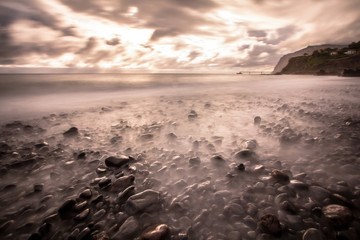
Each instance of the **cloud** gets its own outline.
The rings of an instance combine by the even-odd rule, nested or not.
[[[119,44],[120,42],[121,41],[117,38],[113,38],[111,39],[106,41],[107,46],[108,45],[115,46]]]

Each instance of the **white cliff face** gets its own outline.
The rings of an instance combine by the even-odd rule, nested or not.
[[[327,44],[325,45],[309,46],[305,48],[292,53],[287,54],[280,58],[279,62],[278,62],[273,71],[273,74],[280,73],[287,65],[290,59],[294,57],[301,56],[305,54],[311,55],[315,50],[317,50],[329,48],[343,48],[347,46],[343,45],[331,45]]]

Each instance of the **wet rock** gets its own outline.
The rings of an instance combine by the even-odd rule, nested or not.
[[[86,153],[84,152],[82,152],[77,155],[77,159],[81,160],[86,159]]]
[[[314,200],[320,203],[326,198],[328,198],[331,194],[328,190],[323,188],[319,186],[310,186],[309,189],[310,193],[310,197]]]
[[[80,202],[76,203],[74,207],[73,206],[73,210],[74,210],[78,212],[84,210],[87,205],[87,201],[82,201],[84,202]]]
[[[287,174],[279,170],[275,169],[276,170],[273,170],[271,174],[274,180],[277,182],[284,184],[288,183],[290,178],[289,177]]]
[[[331,204],[322,208],[322,211],[325,217],[330,223],[332,225],[335,227],[342,227],[347,225],[352,221],[353,217],[352,211],[348,208],[347,207],[335,204]]]
[[[77,239],[78,240],[90,240],[90,236],[91,232],[90,228],[87,227],[85,228],[78,234]]]
[[[110,240],[110,238],[105,231],[101,231],[103,232],[99,232],[91,235],[91,240]]]
[[[254,124],[255,126],[259,126],[261,122],[261,117],[260,116],[256,116],[254,119]]]
[[[324,234],[319,230],[314,228],[311,228],[307,229],[304,233],[302,237],[302,240],[325,240],[326,238]]]
[[[127,239],[131,239],[132,236],[137,232],[139,228],[139,224],[137,220],[132,216],[131,216],[123,223],[118,231],[112,238],[113,239],[118,240]]]
[[[81,198],[90,199],[92,195],[92,191],[89,189],[85,189],[84,191],[80,193],[79,197]]]
[[[241,145],[243,149],[248,149],[254,151],[258,146],[258,144],[256,140],[252,139],[253,140],[249,140],[243,141]]]
[[[99,182],[98,184],[100,188],[105,188],[109,187],[111,183],[111,179],[109,178],[102,178]]]
[[[60,217],[61,218],[63,219],[70,218],[74,215],[73,209],[74,211],[74,207],[76,203],[76,201],[75,200],[69,199],[70,200],[66,200],[58,210],[58,213]]]
[[[82,220],[86,219],[90,212],[90,209],[88,208],[86,209],[80,213],[75,216],[74,219],[74,220],[79,221],[84,221]]]
[[[31,234],[31,236],[27,239],[30,240],[41,240],[42,238],[40,234],[38,233],[35,233]]]
[[[71,127],[71,128],[64,132],[63,135],[65,137],[74,137],[79,135],[79,133],[78,128],[75,127]]]
[[[105,159],[105,162],[106,166],[111,167],[115,167],[119,168],[126,164],[130,162],[130,158],[129,157],[124,155],[120,155],[119,157],[114,157],[112,156]]]
[[[275,215],[271,214],[265,214],[267,215],[263,215],[257,224],[259,229],[261,232],[276,236],[280,236],[282,232],[281,226],[279,221],[277,217]]]
[[[35,158],[32,158],[24,160],[16,161],[8,165],[9,170],[10,169],[14,169],[21,168],[34,165],[36,162]]]
[[[305,183],[298,180],[291,180],[289,186],[291,188],[297,191],[305,191],[309,189],[309,185]]]
[[[287,201],[284,201],[280,203],[280,208],[290,214],[294,214],[293,215],[297,213],[297,210],[295,206],[291,202]]]
[[[145,230],[140,236],[140,239],[143,240],[166,240],[170,238],[170,231],[169,227],[165,224],[161,224],[159,225],[151,226],[146,229]]]
[[[46,146],[50,146],[49,145],[48,143],[44,141],[44,142],[39,143],[34,145],[35,147],[39,149]]]
[[[126,211],[131,215],[135,214],[137,212],[142,211],[146,211],[146,209],[150,208],[155,205],[158,205],[160,202],[160,196],[159,192],[152,190],[149,189],[132,196],[126,201]]]
[[[115,192],[119,192],[124,190],[135,183],[134,182],[135,179],[134,175],[127,175],[129,176],[125,176],[117,178],[113,183],[111,189],[111,191]]]

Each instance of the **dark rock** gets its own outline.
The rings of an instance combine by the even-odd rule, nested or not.
[[[91,202],[92,204],[96,204],[102,201],[104,198],[102,194],[99,195],[92,200]]]
[[[279,221],[277,217],[275,215],[271,214],[265,214],[267,215],[263,215],[257,224],[259,229],[261,232],[276,236],[280,236],[282,232],[281,226]]]
[[[78,154],[77,159],[86,159],[86,153],[84,152],[82,152]]]
[[[325,199],[329,197],[331,195],[330,191],[319,186],[310,186],[309,189],[310,193],[310,197],[314,200],[320,203]]]
[[[142,134],[140,137],[141,140],[146,142],[147,141],[151,141],[154,137],[154,135],[150,133],[145,133],[147,134]]]
[[[112,186],[111,191],[115,192],[119,192],[124,190],[130,186],[134,184],[135,177],[133,176],[135,175],[130,175],[126,176],[123,176],[118,178],[113,182]]]
[[[240,163],[237,167],[238,170],[240,171],[244,171],[245,169],[245,168],[244,164]]]
[[[72,208],[77,212],[84,210],[87,205],[87,201],[85,199],[85,201],[74,204],[76,205]]]
[[[90,235],[91,231],[89,227],[84,228],[79,234],[78,233],[77,240],[90,240]]]
[[[2,233],[7,230],[10,226],[14,224],[15,222],[14,220],[10,220],[8,221],[7,221],[1,224],[0,227],[0,233]]]
[[[198,116],[198,114],[193,110],[192,109],[188,115],[188,119],[191,120],[193,120],[197,118]]]
[[[73,214],[74,207],[76,203],[76,201],[71,199],[67,200],[66,200],[59,209],[58,212],[59,215],[61,219],[71,218],[74,213]]]
[[[256,156],[255,152],[251,151],[253,150],[248,149],[244,149],[242,150],[241,150],[235,153],[234,157],[237,159],[242,159],[251,160],[255,158]]]
[[[320,230],[313,228],[309,228],[311,229],[307,229],[304,233],[302,237],[302,240],[325,240],[326,238],[324,234]]]
[[[201,161],[199,157],[193,157],[189,159],[189,164],[192,166],[196,165],[200,165]]]
[[[217,165],[221,165],[225,164],[226,161],[225,160],[221,155],[215,155],[211,157],[210,160],[211,162]]]
[[[119,157],[114,157],[112,156],[105,159],[105,162],[106,166],[111,167],[117,167],[119,168],[126,164],[130,162],[130,158],[129,157],[124,155],[120,155]]]
[[[105,231],[101,231],[103,232],[96,233],[91,235],[91,240],[110,240],[110,238]]]
[[[34,145],[35,147],[40,149],[41,148],[47,146],[48,146],[50,145],[46,142],[42,142]]]
[[[121,136],[116,136],[112,138],[111,137],[110,142],[112,144],[119,143],[123,141],[123,137]]]
[[[75,216],[74,219],[74,220],[79,221],[84,221],[82,220],[86,219],[90,212],[90,209],[88,208],[86,209],[80,213]]]
[[[352,221],[353,217],[353,215],[350,209],[344,206],[339,205],[335,204],[331,204],[322,208],[322,211],[325,217],[330,223],[332,225],[335,227],[343,227],[347,225]]]
[[[75,127],[71,127],[71,128],[64,132],[63,135],[65,137],[74,137],[79,135],[79,133],[78,128]]]
[[[159,192],[152,190],[149,189],[142,192],[136,194],[130,197],[126,202],[126,211],[131,215],[140,211],[144,211],[149,208],[160,203],[160,196]]]
[[[272,174],[273,179],[277,182],[284,184],[288,183],[290,178],[289,177],[288,175],[283,172],[279,170],[275,169],[274,171],[273,169],[271,176]]]
[[[119,204],[123,204],[129,197],[135,194],[135,186],[130,186],[118,194],[117,201]]]
[[[81,198],[90,199],[92,195],[92,191],[89,189],[85,189],[84,191],[80,193],[79,197]]]
[[[99,211],[95,212],[92,218],[94,221],[97,221],[101,219],[106,213],[105,209],[100,209]]]
[[[139,228],[139,224],[137,220],[132,216],[131,216],[123,223],[118,231],[112,238],[115,239],[122,239],[131,239],[132,236],[135,235]]]
[[[170,133],[166,135],[167,139],[170,141],[174,141],[178,138],[177,137],[174,133]]]
[[[14,169],[30,166],[36,163],[36,160],[34,158],[30,158],[30,159],[19,161],[14,162],[10,164],[9,164],[8,168],[10,169]]]
[[[30,240],[41,240],[42,238],[40,234],[38,233],[34,233],[27,239]]]
[[[159,225],[151,226],[146,229],[145,230],[140,236],[140,239],[143,240],[166,240],[170,238],[170,231],[169,227],[165,224],[161,224]]]
[[[100,188],[104,188],[108,187],[111,183],[111,179],[109,178],[102,178],[99,182],[98,184]]]
[[[36,184],[33,186],[34,192],[41,192],[43,189],[44,185],[42,184]]]
[[[261,122],[261,117],[260,116],[256,116],[254,119],[254,124],[255,126],[259,126]]]
[[[296,208],[291,202],[287,201],[284,201],[280,203],[280,208],[284,210],[288,213],[295,215],[297,213],[297,209]]]
[[[52,227],[53,226],[49,223],[43,223],[40,227],[38,231],[42,236],[43,236],[47,235],[50,231]]]
[[[11,129],[20,128],[24,127],[23,126],[22,122],[18,121],[14,121],[14,122],[6,124],[5,127]]]

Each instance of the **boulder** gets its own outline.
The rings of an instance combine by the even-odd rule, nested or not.
[[[116,157],[112,156],[105,159],[105,162],[106,166],[111,167],[117,167],[119,168],[126,164],[130,162],[130,157],[123,155],[118,156],[120,157]]]
[[[161,224],[159,225],[151,226],[146,229],[145,230],[140,236],[140,239],[143,240],[166,240],[170,238],[170,231],[169,227],[165,224]]]

